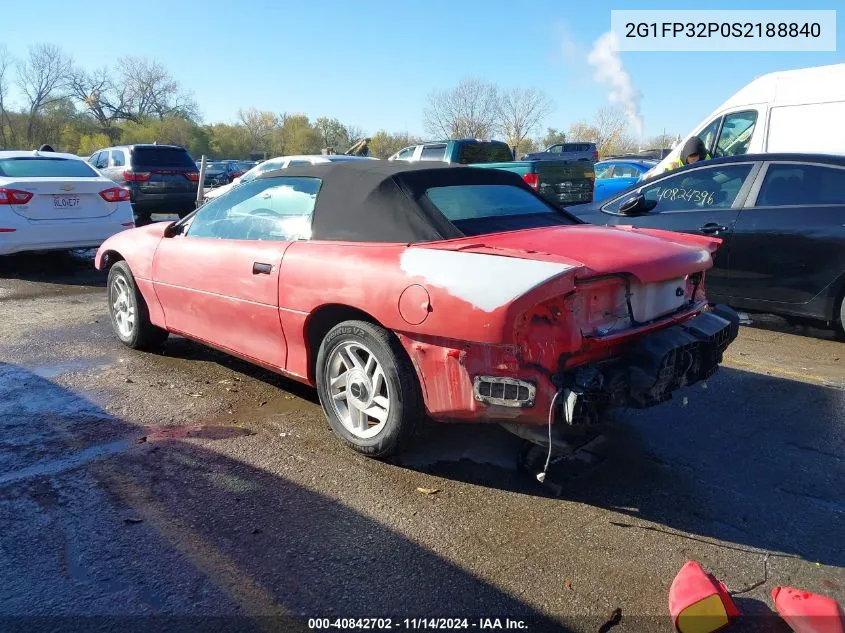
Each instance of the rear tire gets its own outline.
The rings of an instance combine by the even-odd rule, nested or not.
[[[134,278],[126,261],[118,261],[109,269],[107,292],[109,312],[114,332],[123,344],[133,349],[150,350],[160,349],[170,334],[165,330],[154,325],[150,321],[148,308],[143,296],[137,288]]]
[[[395,335],[379,326],[364,321],[345,321],[331,329],[321,343],[316,362],[316,379],[319,398],[328,422],[335,434],[348,446],[358,452],[374,458],[386,458],[405,447],[414,436],[424,414],[418,379],[410,360]]]

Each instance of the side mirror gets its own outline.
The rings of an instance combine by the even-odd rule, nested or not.
[[[184,225],[180,224],[176,222],[171,222],[165,229],[163,235],[166,238],[170,238],[174,237],[183,233],[184,229]]]
[[[643,214],[648,212],[655,208],[657,205],[656,201],[647,201],[642,193],[639,193],[627,199],[619,208],[619,214],[627,216],[633,216]]]

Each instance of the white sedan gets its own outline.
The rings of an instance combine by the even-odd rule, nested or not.
[[[78,156],[63,153],[31,151],[0,151],[0,256],[20,252],[59,250],[97,247],[111,235],[134,226],[129,190],[103,176]]]
[[[376,158],[335,154],[327,155],[303,155],[276,157],[263,161],[239,177],[234,179],[232,183],[212,189],[204,194],[204,202],[220,196],[239,184],[248,182],[262,173],[269,171],[304,165],[326,164],[336,162],[356,160],[377,160]]]

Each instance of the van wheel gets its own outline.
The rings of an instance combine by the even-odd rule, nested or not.
[[[386,458],[405,447],[413,437],[423,415],[423,407],[417,375],[408,357],[395,335],[376,325],[361,321],[346,321],[335,326],[323,339],[317,356],[316,377],[319,398],[326,417],[334,433],[350,448],[374,458]]]
[[[169,333],[151,323],[146,302],[138,290],[128,264],[124,261],[119,261],[112,266],[109,272],[107,285],[108,307],[114,332],[124,345],[134,349],[150,350],[159,349],[168,337]]]

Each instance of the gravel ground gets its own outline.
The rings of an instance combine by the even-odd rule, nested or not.
[[[604,435],[554,468],[545,487],[516,467],[521,441],[495,426],[444,426],[433,428],[410,452],[387,462],[372,461],[343,448],[329,431],[312,390],[175,336],[160,355],[125,350],[112,334],[105,306],[103,276],[92,269],[90,253],[10,257],[0,263],[0,616],[2,631],[49,625],[88,630],[281,630],[307,629],[307,617],[393,617],[393,628],[415,628],[403,618],[467,617],[469,628],[485,628],[483,618],[521,619],[533,630],[599,631],[618,608],[623,617],[602,630],[673,630],[667,616],[667,588],[683,563],[694,558],[728,585],[745,616],[735,630],[789,631],[772,613],[771,589],[778,584],[797,586],[845,601],[845,374],[842,345],[826,333],[764,318],[743,329],[724,366],[710,381],[653,410],[621,413]]]

